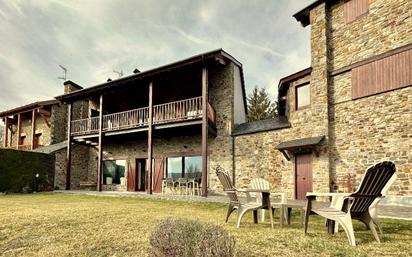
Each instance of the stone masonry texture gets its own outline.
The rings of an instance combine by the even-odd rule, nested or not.
[[[263,177],[270,181],[274,191],[287,191],[290,198],[294,196],[294,160],[288,161],[273,147],[283,141],[311,136],[326,135],[326,140],[322,144],[318,155],[313,154],[313,191],[330,191],[349,192],[357,187],[366,169],[370,166],[384,160],[390,160],[396,164],[398,178],[388,194],[412,196],[412,86],[355,100],[351,96],[351,71],[334,76],[327,76],[330,72],[348,65],[386,52],[412,42],[412,2],[407,0],[394,1],[370,0],[369,13],[346,25],[343,16],[343,0],[330,6],[320,4],[310,12],[311,30],[311,63],[313,70],[311,75],[291,82],[287,96],[287,115],[292,128],[235,137],[235,155],[236,181],[239,188],[248,186],[252,177]],[[295,86],[310,80],[311,94],[311,105],[309,109],[295,111]]]

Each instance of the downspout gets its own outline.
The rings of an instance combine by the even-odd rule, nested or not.
[[[235,156],[235,137],[232,133],[231,138],[232,136],[232,175],[233,185],[236,186],[236,180],[235,178],[236,174],[235,170],[236,168],[235,159],[236,161]]]

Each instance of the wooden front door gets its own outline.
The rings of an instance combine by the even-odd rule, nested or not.
[[[127,191],[131,191],[132,192],[136,191],[137,180],[136,171],[136,161],[134,160],[130,160],[128,161],[127,178]]]
[[[153,192],[154,192],[158,193],[162,191],[162,182],[164,175],[164,160],[162,159],[155,159],[154,162],[154,168],[153,187]]]
[[[302,200],[306,199],[306,193],[308,192],[312,192],[312,153],[306,153],[304,154],[296,154],[295,157],[295,191],[296,199]]]

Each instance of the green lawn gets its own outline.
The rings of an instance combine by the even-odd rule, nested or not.
[[[224,223],[226,208],[224,204],[200,203],[193,203],[123,197],[98,197],[79,195],[45,193],[26,195],[0,195],[0,256],[147,256],[149,251],[148,237],[151,231],[160,219],[167,217],[179,217],[221,224],[235,236],[237,245],[237,256],[398,256],[412,256],[412,222],[387,219],[381,220],[385,233],[380,244],[375,242],[371,233],[360,223],[354,223],[357,247],[350,247],[344,231],[332,236],[326,234],[322,220],[318,217],[311,217],[308,236],[303,236],[303,229],[298,225],[296,216],[292,225],[281,229],[277,224],[272,231],[269,222],[253,224],[251,214],[245,215],[239,230],[235,228],[235,214],[231,218],[228,224]]]

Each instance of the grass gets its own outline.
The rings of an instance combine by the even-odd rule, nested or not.
[[[224,204],[206,203],[193,203],[124,197],[100,197],[79,195],[39,193],[28,195],[0,195],[0,256],[148,256],[149,246],[148,238],[154,226],[164,217],[179,217],[210,222],[221,225],[236,237],[237,256],[398,256],[412,256],[411,244],[412,240],[412,222],[387,219],[381,220],[384,231],[381,244],[375,242],[372,235],[361,223],[355,222],[354,224],[357,247],[350,247],[343,231],[333,236],[326,234],[322,218],[312,216],[309,225],[309,233],[306,237],[295,216],[293,225],[281,228],[277,224],[272,231],[268,222],[253,224],[251,214],[244,216],[240,229],[235,228],[235,214],[230,219],[228,224],[224,223],[226,208]]]

